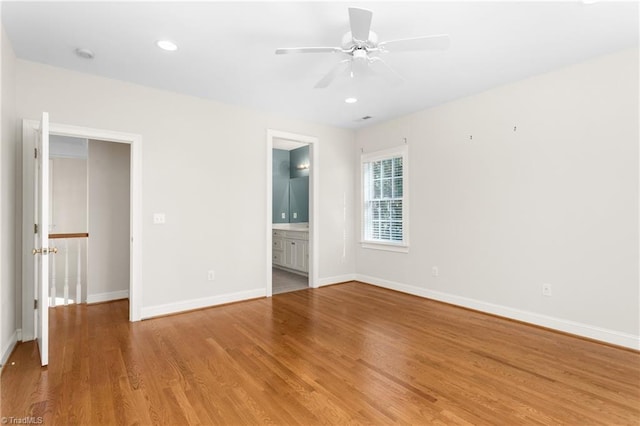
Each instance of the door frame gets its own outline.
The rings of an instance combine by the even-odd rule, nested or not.
[[[309,287],[317,288],[319,280],[318,276],[319,254],[318,245],[319,225],[318,221],[319,215],[319,172],[320,168],[319,159],[319,139],[315,137],[272,129],[267,129],[266,196],[266,222],[265,226],[266,234],[266,296],[270,298],[273,294],[272,284],[272,236],[273,214],[272,210],[273,198],[273,138],[285,139],[309,145],[310,156],[309,161],[309,272]]]
[[[141,196],[142,184],[142,136],[137,134],[69,125],[49,122],[49,134],[110,142],[130,144],[130,261],[129,290],[129,321],[141,321],[142,277],[142,200]],[[34,301],[33,278],[34,280],[31,248],[33,241],[33,180],[35,175],[34,166],[35,133],[39,128],[39,121],[23,119],[22,124],[23,162],[22,179],[23,208],[22,217],[22,336],[23,341],[33,340],[34,336],[33,299]]]

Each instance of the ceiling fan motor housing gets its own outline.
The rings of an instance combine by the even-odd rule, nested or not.
[[[353,58],[357,60],[362,60],[367,59],[367,50],[363,48],[356,48],[353,52]]]
[[[363,41],[354,39],[354,38],[351,32],[346,32],[342,38],[342,45],[343,49],[349,50],[355,47],[358,48],[358,47],[368,49],[377,47],[378,41],[378,37],[376,33],[370,30],[368,40]]]

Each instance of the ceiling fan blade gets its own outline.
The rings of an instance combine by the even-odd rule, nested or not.
[[[356,40],[363,42],[367,41],[369,37],[370,30],[372,18],[372,12],[369,10],[357,8],[349,8],[349,15],[350,25],[352,37]]]
[[[276,49],[275,53],[278,54],[303,53],[338,53],[343,52],[343,48],[333,47],[298,47],[294,48],[280,48]]]
[[[383,76],[390,84],[394,85],[401,84],[405,79],[392,68],[382,59],[378,57],[371,57],[370,60],[371,67],[374,72]]]
[[[378,47],[382,50],[392,52],[424,50],[443,50],[448,48],[450,44],[450,39],[448,35],[444,34],[440,35],[434,35],[403,39],[392,40],[378,43]]]
[[[345,72],[348,68],[351,61],[350,59],[345,59],[337,64],[333,69],[320,80],[316,84],[313,88],[324,88],[328,87],[338,74]]]

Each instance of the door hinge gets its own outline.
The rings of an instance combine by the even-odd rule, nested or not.
[[[34,301],[34,310],[38,309],[38,301],[36,298]]]
[[[37,160],[38,156],[38,149],[36,148],[34,148],[34,158],[36,158]]]
[[[34,224],[34,234],[38,234],[38,224]]]

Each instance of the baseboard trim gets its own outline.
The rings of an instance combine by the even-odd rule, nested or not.
[[[318,281],[318,287],[326,286],[341,283],[352,281],[356,279],[356,274],[346,274],[344,275],[335,276],[331,277],[321,278]]]
[[[118,291],[92,294],[87,295],[87,299],[86,303],[90,304],[95,303],[99,303],[129,298],[129,290],[122,290]]]
[[[16,329],[10,338],[6,346],[2,348],[2,354],[0,358],[0,373],[17,344],[20,340],[22,334],[20,329]]]
[[[356,280],[365,283],[418,296],[443,302],[462,307],[543,327],[574,335],[636,350],[640,350],[640,336],[625,333],[577,322],[526,311],[469,298],[431,290],[360,274],[356,274]]]
[[[251,290],[197,299],[193,299],[174,303],[143,307],[141,310],[141,319],[148,319],[160,316],[173,314],[225,304],[264,297],[266,297],[266,289]]]

